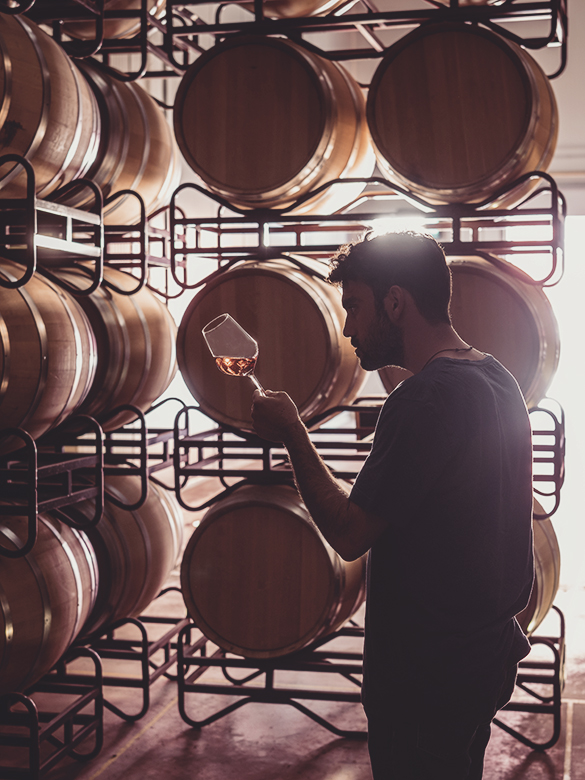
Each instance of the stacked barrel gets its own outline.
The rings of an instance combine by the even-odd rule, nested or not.
[[[371,176],[374,163],[390,183],[427,204],[473,204],[489,210],[512,208],[538,186],[531,172],[548,168],[554,152],[559,119],[549,81],[535,60],[520,46],[478,25],[444,22],[422,25],[387,49],[374,73],[365,105],[361,90],[343,67],[288,39],[238,35],[206,51],[187,71],[178,90],[174,113],[175,135],[188,164],[213,192],[240,210],[266,208],[294,214],[330,214],[344,209],[363,189],[361,182],[344,185],[343,178]],[[356,397],[363,381],[342,335],[343,317],[337,296],[306,258],[279,257],[238,262],[206,284],[190,303],[178,331],[178,363],[188,386],[204,413],[234,430],[251,431],[249,407],[254,385],[219,374],[201,336],[201,327],[225,311],[230,314],[261,344],[256,373],[264,386],[288,391],[306,421]],[[183,591],[189,611],[208,636],[226,649],[256,658],[287,653],[338,625],[337,616],[348,617],[342,596],[334,606],[314,597],[318,589],[300,560],[292,563],[306,530],[297,518],[304,512],[284,488],[256,486],[221,500],[207,515],[189,542],[182,566]],[[557,367],[559,347],[557,323],[546,295],[533,279],[502,257],[449,257],[453,280],[452,323],[464,339],[501,360],[516,377],[531,409],[543,398]],[[533,632],[551,607],[559,580],[559,551],[549,518],[535,524],[537,583],[531,603],[521,618],[525,630]],[[266,2],[265,14],[275,17],[320,13],[315,6]],[[306,631],[304,594],[328,616],[315,631]],[[407,373],[383,368],[380,378],[389,392]],[[294,540],[284,540],[293,516]],[[288,587],[293,567],[295,588]]]
[[[38,537],[33,549],[23,557],[0,557],[0,694],[28,689],[54,666],[74,641],[89,641],[117,621],[140,614],[158,594],[174,565],[181,550],[183,518],[176,501],[169,493],[151,482],[146,501],[136,510],[121,509],[112,499],[130,505],[140,497],[141,485],[137,476],[107,477],[104,515],[96,526],[86,531],[62,522],[49,512],[38,517]],[[0,520],[0,545],[13,554],[22,546],[26,523],[21,516],[1,515]],[[88,500],[64,509],[74,523],[95,516],[95,502]]]
[[[135,419],[136,414],[126,409],[112,415],[114,408],[131,405],[144,412],[165,391],[176,373],[176,325],[161,299],[130,274],[111,267],[105,268],[103,284],[90,295],[73,295],[69,290],[87,288],[93,271],[86,262],[68,262],[65,256],[51,259],[51,279],[40,269],[22,286],[23,268],[14,260],[0,259],[0,454],[18,460],[22,438],[3,434],[9,427],[23,430],[35,440],[79,413],[92,416],[109,432]],[[10,514],[10,500],[1,496],[0,538],[0,694],[30,687],[57,662],[73,641],[88,641],[117,621],[140,614],[161,589],[181,552],[183,518],[174,496],[150,481],[144,502],[140,478],[122,473],[105,479],[106,500],[103,516],[96,526],[89,527],[96,512],[95,501],[89,499],[63,508],[59,514],[40,513],[36,541],[29,553],[22,555],[28,524],[23,514]],[[33,166],[36,195],[82,209],[90,205],[87,187],[60,193],[61,186],[85,177],[100,186],[105,199],[104,222],[122,227],[134,225],[141,217],[138,199],[123,192],[131,189],[142,197],[147,215],[166,205],[178,183],[180,155],[171,129],[156,103],[139,84],[120,81],[91,61],[75,64],[43,29],[23,17],[0,15],[0,155],[23,156]],[[22,165],[12,160],[0,166],[0,208],[26,196],[26,176]]]
[[[288,38],[252,34],[229,37],[198,57],[186,72],[176,94],[173,135],[156,103],[139,84],[118,80],[91,59],[74,64],[48,35],[27,18],[4,16],[0,20],[0,154],[22,154],[34,167],[37,196],[82,209],[90,205],[86,189],[59,189],[83,177],[94,181],[105,195],[104,223],[129,227],[141,219],[137,199],[125,194],[128,189],[141,195],[148,215],[167,204],[179,180],[179,150],[207,189],[239,211],[262,210],[299,216],[340,213],[359,197],[376,168],[396,187],[429,204],[479,204],[489,210],[511,208],[536,186],[529,172],[549,166],[556,143],[557,115],[553,92],[539,66],[521,47],[478,25],[447,22],[423,25],[384,51],[367,95],[345,67]],[[264,386],[288,391],[311,429],[357,397],[366,378],[343,331],[344,316],[339,291],[324,280],[328,269],[309,257],[277,254],[234,262],[208,280],[188,305],[178,331],[159,298],[122,271],[106,267],[103,285],[89,296],[74,296],[39,272],[23,287],[14,286],[21,274],[17,263],[0,258],[0,431],[19,426],[36,439],[80,411],[93,416],[109,431],[132,421],[131,412],[110,413],[120,404],[145,410],[166,390],[175,372],[175,342],[182,377],[204,413],[224,427],[245,436],[251,432],[252,383],[219,373],[202,337],[202,326],[227,311],[261,344],[256,373]],[[333,632],[359,608],[364,598],[364,561],[346,565],[319,534],[290,484],[245,486],[213,505],[194,533],[183,556],[181,579],[187,609],[205,634],[224,649],[263,659],[292,652]],[[95,510],[90,501],[67,508],[72,528],[49,516],[39,518],[39,539],[29,556],[0,558],[0,616],[5,628],[0,653],[0,686],[25,687],[49,668],[76,637],[91,637],[115,621],[140,612],[156,594],[180,551],[180,516],[173,501],[153,484],[143,507],[122,511],[119,504],[134,505],[140,490],[133,477],[124,475],[106,480],[108,499],[102,520],[92,532],[79,529]],[[559,345],[555,319],[545,294],[533,280],[504,259],[486,256],[449,258],[453,275],[452,322],[465,340],[501,359],[516,377],[530,407],[538,405],[556,370]],[[522,622],[532,632],[549,609],[558,585],[558,546],[549,519],[535,524],[538,584]],[[264,13],[275,18],[325,14],[341,3],[336,0],[268,0]],[[25,174],[17,163],[0,165],[0,199],[25,196]],[[90,269],[82,262],[53,268],[53,275],[68,288],[86,286]],[[1,517],[0,542],[11,552],[21,546],[23,521],[16,516]],[[128,37],[136,30],[117,18],[107,22],[106,37]],[[64,30],[71,36],[90,39],[95,30],[84,23],[67,23]],[[380,377],[389,392],[401,377],[386,368]],[[33,608],[13,582],[28,581]],[[0,453],[13,451],[20,442],[4,437]],[[162,5],[152,2],[151,13],[160,14]]]
[[[346,205],[364,189],[364,183],[344,183],[343,179],[371,177],[375,166],[362,91],[346,69],[287,39],[258,36],[237,36],[217,45],[198,58],[182,79],[175,101],[174,123],[177,140],[187,162],[211,191],[239,209],[286,209],[295,214],[332,213]],[[295,491],[288,485],[260,485],[241,489],[212,507],[192,536],[182,562],[182,587],[188,610],[205,634],[224,648],[246,656],[264,658],[291,653],[342,625],[363,602],[363,561],[346,565],[316,530]],[[295,401],[304,420],[311,426],[324,419],[332,407],[352,402],[366,378],[348,341],[342,335],[344,317],[339,291],[323,280],[328,267],[309,258],[275,255],[264,260],[244,259],[210,280],[192,300],[183,317],[178,334],[178,362],[187,385],[203,412],[232,431],[250,433],[253,383],[219,373],[203,339],[202,328],[221,313],[229,313],[261,345],[255,371],[263,386],[286,390]],[[322,4],[273,2],[264,6],[268,15],[301,15],[326,9]]]
[[[389,180],[431,204],[467,203],[502,209],[515,206],[536,187],[527,174],[547,168],[554,152],[558,127],[556,104],[549,81],[535,60],[523,48],[481,27],[470,25],[446,23],[419,27],[387,50],[371,82],[366,111],[379,166]],[[539,406],[554,376],[559,358],[559,338],[557,324],[548,297],[534,279],[506,260],[483,253],[479,256],[449,258],[452,275],[452,323],[464,340],[499,359],[516,378],[530,409]],[[560,553],[551,522],[535,499],[535,515],[544,518],[535,522],[536,581],[530,604],[519,618],[525,631],[533,632],[551,607],[559,584]],[[379,372],[388,392],[409,375],[407,371],[388,367]]]

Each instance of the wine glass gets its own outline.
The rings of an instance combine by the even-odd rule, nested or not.
[[[265,396],[264,389],[254,374],[258,353],[258,344],[229,314],[225,313],[215,318],[202,329],[202,333],[219,369],[226,374],[233,376],[246,376],[251,379],[259,391]]]

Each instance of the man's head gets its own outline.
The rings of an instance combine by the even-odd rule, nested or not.
[[[332,269],[328,277],[332,283],[344,285],[351,281],[363,282],[371,288],[378,311],[384,310],[383,302],[390,288],[396,285],[408,291],[411,295],[421,315],[431,324],[450,323],[449,304],[451,293],[451,276],[442,247],[430,236],[407,231],[375,236],[369,233],[362,241],[341,247],[331,261]]]
[[[408,232],[389,234],[373,238],[368,236],[361,242],[342,247],[332,260],[333,267],[329,277],[330,281],[343,286],[343,304],[347,314],[343,335],[349,337],[364,370],[375,370],[387,365],[405,366],[405,337],[400,318],[400,301],[409,298],[422,319],[432,326],[450,324],[449,305],[451,290],[451,277],[443,251],[432,237]]]

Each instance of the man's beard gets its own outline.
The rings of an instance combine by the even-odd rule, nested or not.
[[[361,342],[355,339],[351,340],[352,345],[357,348],[359,352],[358,356],[362,368],[368,371],[373,371],[389,365],[404,367],[404,341],[402,331],[390,321],[385,311],[381,308],[377,315],[365,338]]]

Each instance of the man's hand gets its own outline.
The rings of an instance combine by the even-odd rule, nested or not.
[[[260,437],[269,441],[285,442],[292,429],[302,423],[299,416],[298,411],[294,403],[287,393],[280,391],[276,392],[268,390],[264,396],[257,389],[253,396],[252,415],[255,431]]]

